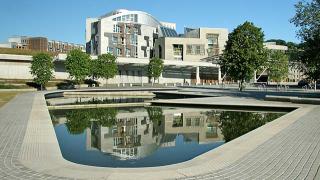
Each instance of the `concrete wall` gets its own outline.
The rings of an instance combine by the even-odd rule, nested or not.
[[[16,62],[4,61],[0,61],[0,78],[5,79],[32,79],[32,77],[30,73],[30,69],[31,63],[27,62]]]
[[[32,74],[31,76],[30,70],[31,62],[25,61],[6,61],[0,60],[0,79],[33,79]],[[113,78],[108,80],[108,84],[129,83],[149,83],[149,79],[147,75],[147,71],[146,67],[129,67],[124,65],[120,65],[119,70],[120,73]],[[160,83],[176,83],[191,82],[191,70],[187,70],[183,71],[177,70],[173,73],[172,70],[165,69],[163,73],[162,77],[158,78]],[[69,79],[69,74],[65,70],[63,62],[55,62],[55,68],[54,75],[55,79],[59,79],[64,80]],[[106,83],[106,79],[99,79],[98,81],[102,84]]]

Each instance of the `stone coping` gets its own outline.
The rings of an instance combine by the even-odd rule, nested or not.
[[[14,101],[7,104],[5,108],[14,108],[16,103],[24,96],[31,96],[25,99],[31,104],[29,115],[22,118],[26,121],[26,127],[18,157],[19,162],[24,166],[40,176],[44,175],[54,179],[64,178],[89,179],[168,179],[192,177],[216,171],[229,166],[256,149],[262,144],[269,140],[274,136],[315,109],[317,106],[300,104],[294,105],[287,103],[273,103],[278,107],[286,107],[290,106],[299,108],[269,123],[217,148],[188,161],[176,164],[158,167],[136,168],[117,168],[97,167],[78,164],[65,160],[62,156],[45,100],[43,93],[30,93],[27,95],[19,95]],[[235,102],[245,104],[249,101],[253,105],[270,104],[270,102],[266,102],[243,98],[239,99],[234,99],[233,103]],[[229,96],[224,99],[221,97],[221,101],[226,102],[232,100]],[[207,98],[196,98],[198,102]],[[180,100],[187,103],[188,99]],[[194,102],[195,98],[188,101]],[[18,109],[15,113],[20,113]],[[204,103],[210,103],[210,100]]]

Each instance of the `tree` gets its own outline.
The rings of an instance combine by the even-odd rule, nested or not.
[[[53,71],[54,67],[53,60],[52,56],[46,53],[39,53],[35,55],[34,54],[31,64],[31,68],[30,72],[34,77],[34,81],[35,83],[40,85],[42,90],[46,83],[51,80],[54,76],[53,75]]]
[[[320,79],[320,0],[313,0],[310,2],[302,1],[298,2],[295,6],[296,10],[296,15],[290,20],[294,25],[300,29],[297,33],[298,37],[301,39],[302,43],[301,47],[302,49],[299,54],[300,55],[299,59],[303,66],[302,70],[308,78],[315,81]],[[316,89],[316,84],[315,87]]]
[[[269,72],[268,74],[270,79],[278,83],[279,83],[287,77],[288,73],[289,64],[288,57],[284,52],[278,51],[269,51],[269,55],[268,68]]]
[[[155,58],[155,57],[151,59],[150,60],[148,66],[148,76],[151,78],[153,78],[153,82],[155,82],[155,80],[159,78],[164,68],[163,62],[164,61],[159,58]]]
[[[290,22],[295,24],[294,25],[299,28],[299,30],[297,34],[301,39],[302,40],[313,39],[313,37],[317,34],[319,34],[320,22],[320,1],[318,0],[311,0],[311,2],[302,1],[298,2],[295,6],[296,12],[295,16],[290,20]]]
[[[109,78],[113,78],[118,72],[118,67],[116,63],[116,57],[113,55],[109,53],[107,54],[103,54],[98,56],[98,59],[92,61],[91,66],[92,71],[91,74],[96,78],[102,78],[106,79],[106,87],[107,85],[107,81]]]
[[[90,59],[91,61],[90,55],[87,54],[78,49],[73,49],[75,50],[72,50],[68,53],[65,64],[66,70],[69,73],[70,77],[74,79],[79,85],[79,88],[81,83],[87,76],[91,75],[90,74]]]
[[[253,23],[249,22],[245,22],[245,23],[237,27],[234,31],[229,34],[225,49],[221,60],[219,65],[223,66],[230,77],[236,80],[239,80],[239,90],[242,91],[244,87],[243,83],[247,80],[253,77],[254,71],[261,67],[267,59],[267,55],[263,45],[264,39],[264,35],[260,28],[256,27]]]

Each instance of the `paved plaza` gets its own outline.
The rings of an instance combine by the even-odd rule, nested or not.
[[[319,169],[320,165],[320,106],[304,104],[297,104],[282,102],[261,101],[253,99],[234,97],[217,97],[171,100],[159,100],[158,103],[175,104],[192,104],[196,105],[203,104],[214,107],[220,105],[249,106],[287,108],[295,108],[297,109],[257,129],[189,161],[172,165],[148,168],[109,168],[81,165],[67,161],[62,156],[43,94],[36,91],[19,95],[0,109],[0,179],[128,179],[320,179]]]

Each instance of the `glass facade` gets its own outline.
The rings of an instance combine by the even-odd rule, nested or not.
[[[126,22],[138,22],[138,15],[136,14],[127,14],[129,15],[125,15],[119,16],[115,18],[113,18],[113,21]]]

